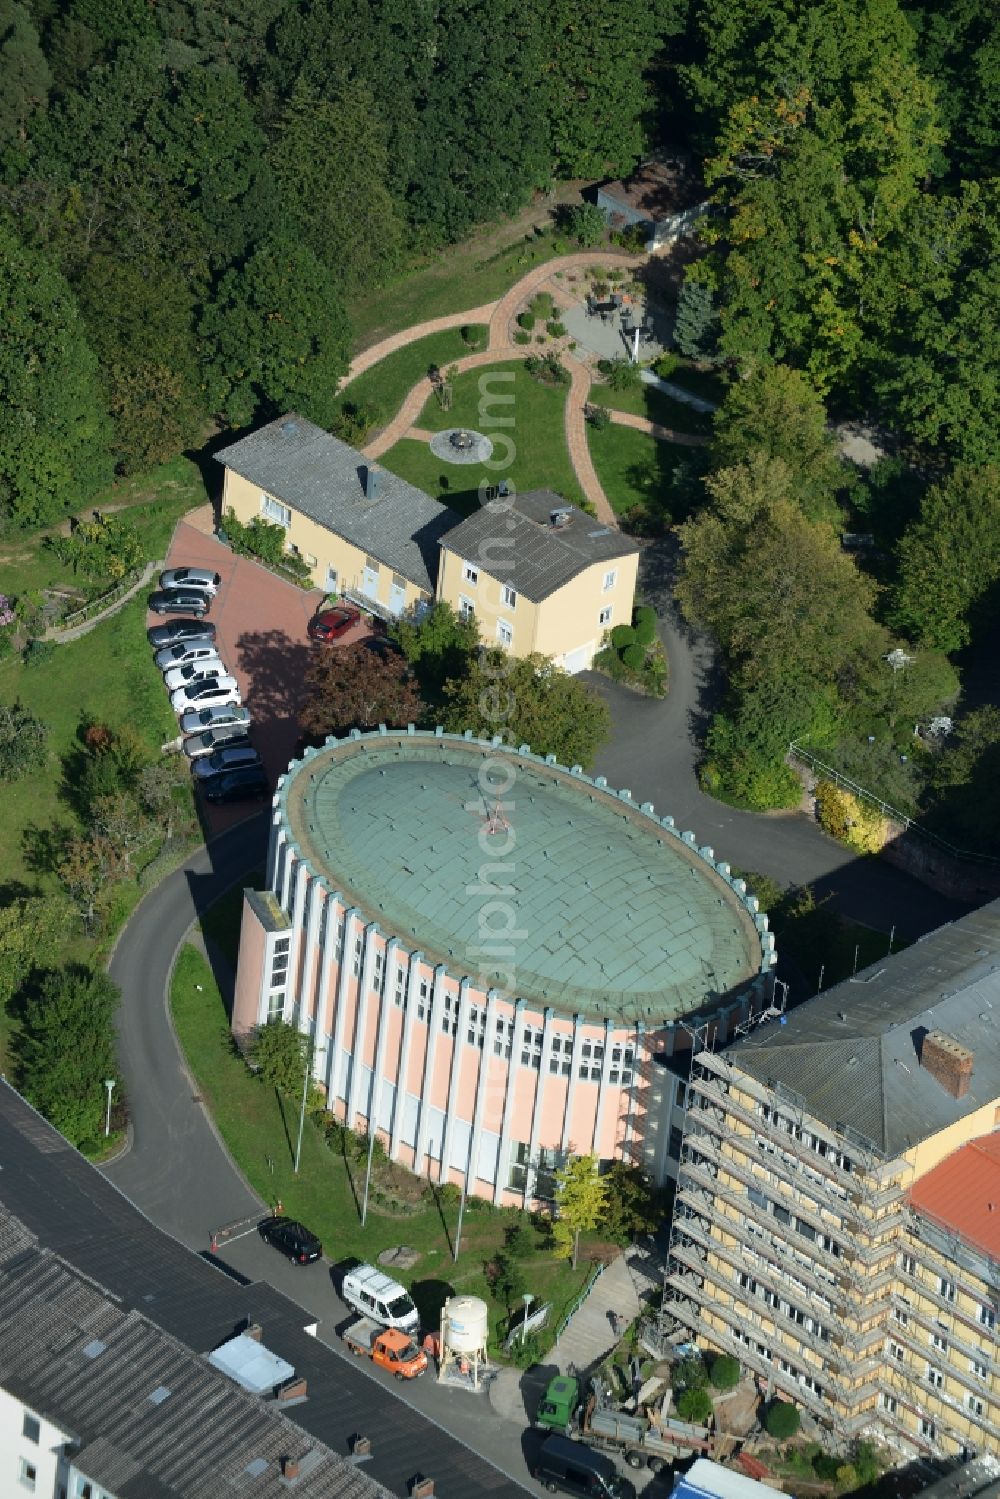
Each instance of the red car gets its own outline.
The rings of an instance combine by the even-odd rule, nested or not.
[[[325,610],[315,616],[308,624],[307,633],[311,640],[327,643],[335,641],[347,633],[361,618],[360,610],[352,606],[344,605]]]

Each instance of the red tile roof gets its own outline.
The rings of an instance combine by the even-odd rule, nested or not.
[[[971,1141],[948,1156],[915,1184],[910,1193],[910,1201],[915,1210],[958,1234],[961,1238],[996,1260],[1000,1262],[1000,1131]]]

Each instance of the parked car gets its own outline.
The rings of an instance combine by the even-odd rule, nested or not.
[[[203,591],[214,596],[222,582],[221,574],[207,569],[194,567],[182,567],[165,570],[160,576],[159,583],[162,590],[182,589]]]
[[[246,733],[251,721],[249,710],[245,707],[234,704],[226,704],[194,710],[184,715],[179,725],[183,734],[195,734],[205,730],[228,726],[238,726],[241,733]]]
[[[209,610],[212,596],[203,590],[179,589],[155,591],[148,598],[148,607],[152,612],[160,614],[175,613],[202,618]]]
[[[326,643],[332,642],[342,637],[361,619],[361,612],[355,606],[342,605],[320,612],[311,619],[307,627],[307,634],[311,640]]]
[[[250,766],[258,766],[262,763],[259,752],[250,745],[230,745],[218,749],[206,758],[198,758],[192,768],[193,773],[197,780],[205,780],[230,770]]]
[[[171,691],[196,681],[222,677],[228,674],[227,668],[218,656],[213,656],[173,668],[164,674],[165,686]]]
[[[215,641],[205,636],[199,636],[192,639],[171,645],[157,651],[154,658],[157,666],[162,672],[202,659],[219,659]]]
[[[227,724],[205,730],[199,734],[192,735],[184,740],[183,747],[184,753],[192,762],[213,753],[218,749],[227,745],[240,746],[249,745],[250,741],[246,736],[244,726],[237,724]]]
[[[175,690],[171,694],[171,705],[175,712],[179,714],[193,708],[225,703],[242,702],[236,678],[229,676],[221,677],[197,680]]]
[[[610,1459],[563,1435],[552,1435],[545,1440],[531,1475],[551,1493],[563,1493],[586,1499],[635,1499],[636,1490],[629,1480],[619,1475]]]
[[[214,625],[197,619],[186,620],[178,619],[164,624],[151,627],[147,632],[148,642],[158,650],[175,644],[200,638],[214,642],[216,631]]]
[[[413,1301],[404,1287],[380,1270],[369,1264],[358,1264],[345,1274],[340,1290],[341,1299],[363,1316],[371,1317],[383,1326],[399,1329],[415,1336],[419,1330],[419,1314]]]
[[[250,766],[232,770],[210,778],[202,783],[202,789],[206,800],[215,803],[254,799],[262,800],[268,795],[269,787],[267,776],[262,766]]]
[[[302,1264],[314,1262],[321,1258],[322,1248],[320,1240],[301,1223],[278,1216],[272,1216],[262,1221],[258,1226],[258,1232],[264,1241],[288,1256],[293,1263]]]

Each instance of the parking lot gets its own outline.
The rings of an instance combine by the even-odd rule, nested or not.
[[[307,664],[314,650],[338,649],[363,637],[369,632],[363,623],[334,646],[313,646],[307,638],[307,625],[325,596],[318,590],[306,591],[284,581],[250,559],[236,556],[212,535],[211,510],[207,506],[177,525],[164,567],[200,566],[220,573],[222,580],[207,617],[216,629],[216,649],[229,672],[237,678],[243,702],[252,715],[251,740],[260,753],[272,785],[291,759],[299,736],[298,718]],[[259,810],[253,801],[213,806],[199,799],[207,837],[221,831]],[[148,613],[147,626],[155,626],[174,616]]]

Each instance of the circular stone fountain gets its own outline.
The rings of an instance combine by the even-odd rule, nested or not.
[[[459,465],[483,463],[491,456],[493,449],[492,441],[483,434],[465,429],[450,429],[434,435],[429,444],[432,454],[440,460]]]

